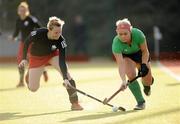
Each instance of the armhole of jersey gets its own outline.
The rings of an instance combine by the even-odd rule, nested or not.
[[[117,39],[114,38],[113,41],[112,50],[113,54],[121,54],[122,53],[121,48],[119,48],[116,46],[115,45],[119,44],[115,42],[117,42]],[[120,46],[119,45],[119,47],[120,47]]]

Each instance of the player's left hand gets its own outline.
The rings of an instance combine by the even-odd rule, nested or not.
[[[144,63],[142,63],[139,71],[138,74],[142,77],[146,76],[148,74],[149,70],[146,64]]]
[[[69,89],[71,85],[68,79],[65,79],[63,83],[63,86],[67,88],[68,89]]]

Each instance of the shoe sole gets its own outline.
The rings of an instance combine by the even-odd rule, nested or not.
[[[82,111],[84,109],[70,109],[73,111]]]
[[[134,110],[144,110],[146,108],[134,108]]]

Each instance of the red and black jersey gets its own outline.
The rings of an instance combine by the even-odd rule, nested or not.
[[[30,15],[31,16],[27,16],[24,20],[21,20],[19,17],[16,21],[16,25],[15,30],[13,34],[13,36],[14,38],[18,36],[19,33],[21,33],[21,41],[23,41],[27,38],[31,31],[32,31],[37,28],[40,28],[41,26],[39,21],[35,17]]]
[[[46,28],[40,28],[36,30],[31,32],[27,39],[26,39],[24,44],[23,59],[26,59],[27,53],[28,48],[31,43],[31,48],[30,53],[34,56],[38,56],[42,57],[48,55],[52,53],[56,50],[58,49],[59,51],[59,65],[61,69],[63,76],[64,79],[67,79],[67,68],[65,60],[65,49],[67,46],[67,45],[63,36],[60,36],[58,40],[52,40],[48,39],[47,32],[48,34],[48,29]]]

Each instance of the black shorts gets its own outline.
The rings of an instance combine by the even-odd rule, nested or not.
[[[134,61],[134,62],[139,63],[141,64],[142,62],[142,53],[140,49],[138,52],[131,54],[122,54],[124,59],[126,57],[127,57]],[[150,55],[149,58],[148,63],[150,60]]]

